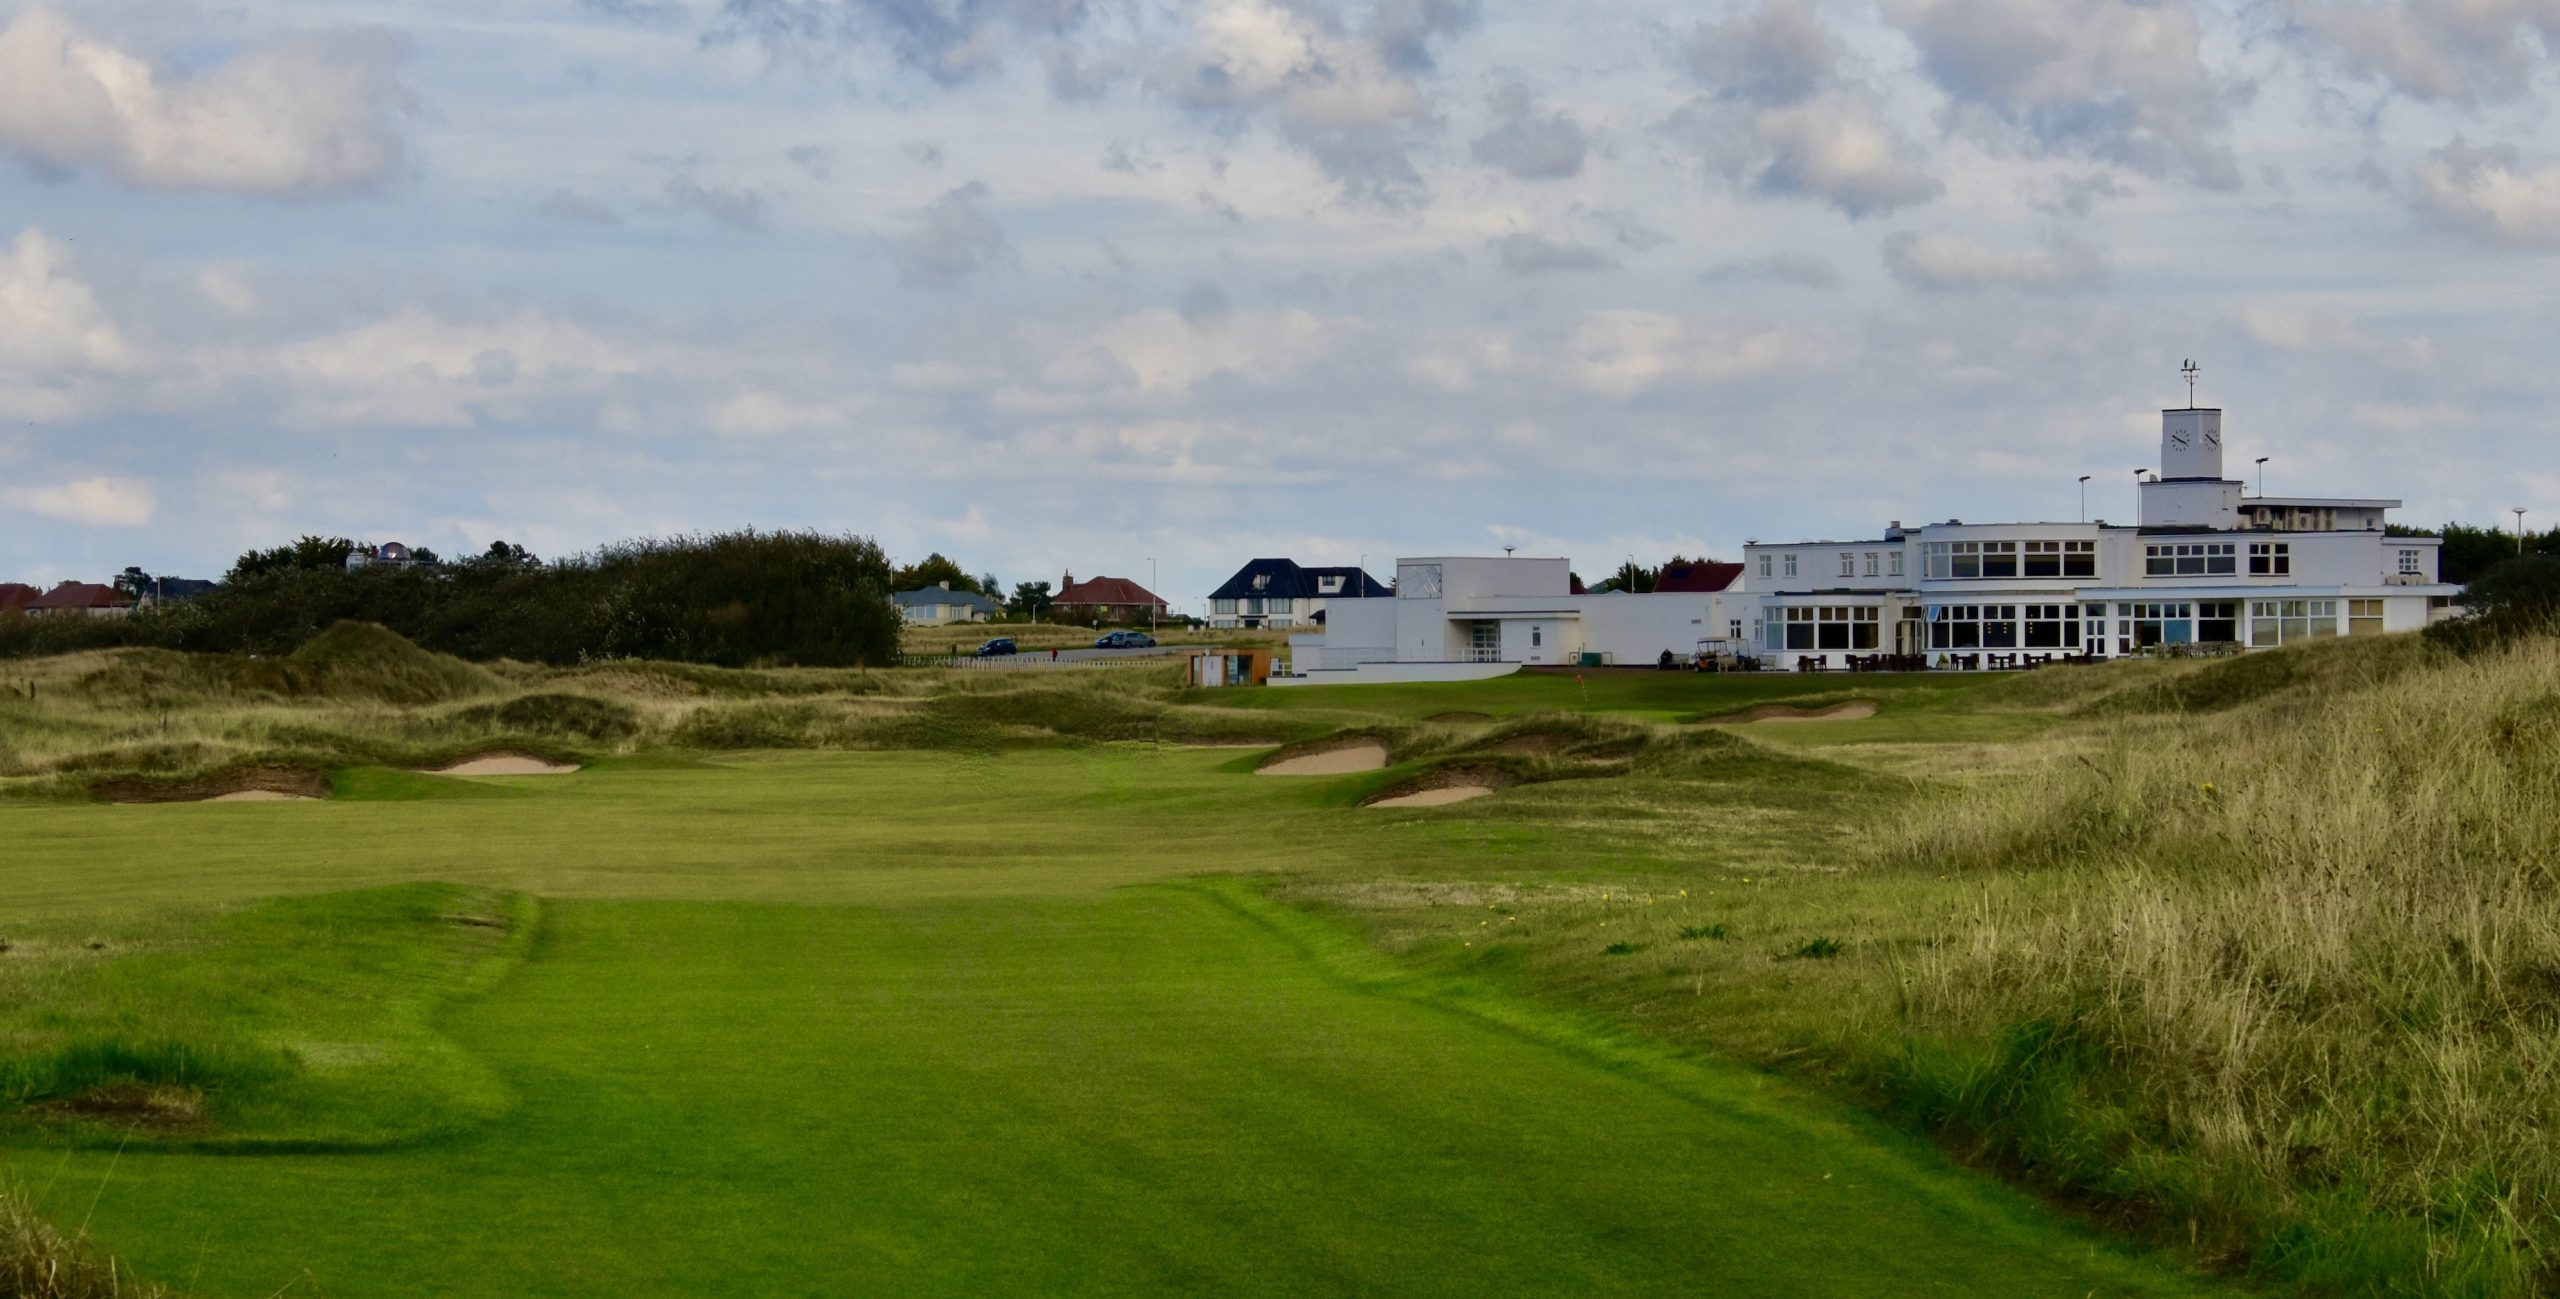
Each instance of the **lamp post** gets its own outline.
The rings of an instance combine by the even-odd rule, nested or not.
[[[2517,552],[2520,558],[2524,553],[2525,539],[2524,517],[2527,511],[2525,507],[2516,507],[2511,511],[2517,516]]]
[[[2087,484],[2091,481],[2092,475],[2081,475],[2078,480],[2080,487],[2080,521],[2084,523],[2087,521]]]
[[[1158,612],[1161,607],[1161,596],[1153,590],[1158,585],[1157,562],[1154,557],[1147,557],[1147,561],[1150,565],[1149,604],[1151,635],[1158,630]]]
[[[2139,488],[2142,483],[2146,469],[2136,468],[2133,473],[2137,486],[2136,509],[2133,516],[2138,526],[2142,521],[2142,517]]]
[[[2259,479],[2260,499],[2264,499],[2266,494],[2264,477],[2265,473],[2265,467],[2271,457],[2261,456],[2255,459],[2255,463],[2258,469]]]

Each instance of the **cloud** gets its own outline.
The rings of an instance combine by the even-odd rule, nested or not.
[[[2405,0],[2379,4],[2366,0],[2298,0],[2284,10],[2295,26],[2355,75],[2382,80],[2398,92],[2419,99],[2467,104],[2521,99],[2530,92],[2532,76],[2560,46],[2560,5],[2547,0]]]
[[[1663,121],[1660,130],[1685,145],[1706,168],[1763,193],[1810,198],[1829,203],[1854,220],[1933,200],[1944,191],[1918,148],[1885,121],[1873,89],[1841,76],[1832,38],[1806,0],[1769,0],[1753,11],[1696,30],[1685,52],[1685,68],[1709,88]]]
[[[1682,382],[1719,382],[1748,377],[1814,361],[1818,351],[1809,341],[1781,329],[1702,328],[1673,315],[1635,310],[1610,310],[1587,313],[1576,325],[1564,347],[1562,376],[1575,385],[1622,400],[1663,384]]]
[[[2560,243],[2560,164],[2523,171],[2513,145],[2473,146],[2459,138],[2427,155],[2412,170],[2422,208],[2455,229],[2485,239],[2522,244]]]
[[[918,229],[890,241],[890,250],[910,283],[949,284],[1012,258],[1011,247],[1001,226],[980,208],[989,191],[983,182],[974,180],[945,192],[923,211]]]
[[[872,46],[884,47],[903,65],[947,86],[968,82],[1002,67],[1017,47],[1073,32],[1084,21],[1086,6],[1076,0],[725,0],[713,40],[753,39],[776,58],[809,66],[833,66],[849,48]]]
[[[1226,376],[1257,385],[1275,384],[1324,360],[1361,327],[1356,320],[1320,317],[1302,310],[1276,312],[1229,312],[1208,329],[1178,310],[1154,309],[1115,317],[1077,335],[1053,339],[1041,379],[1052,391],[1043,394],[1017,393],[1014,398],[1032,407],[1081,405],[1094,395],[1176,398],[1215,377]]]
[[[662,188],[667,204],[678,211],[695,213],[734,230],[754,230],[762,228],[766,222],[768,209],[763,195],[751,189],[732,189],[702,185],[691,176],[680,175],[668,179]]]
[[[1584,129],[1564,113],[1546,111],[1529,87],[1515,78],[1497,87],[1488,98],[1496,119],[1492,129],[1472,140],[1471,153],[1476,160],[1523,179],[1565,179],[1581,174],[1589,145]]]
[[[2095,247],[2060,236],[2048,237],[2039,248],[1987,244],[1963,235],[1943,232],[1919,233],[1906,231],[1887,238],[1882,245],[1883,260],[1892,274],[1910,286],[1932,291],[1968,293],[1989,289],[2052,291],[2091,287],[2104,282],[2106,271],[2103,259]]]
[[[138,365],[138,353],[99,304],[89,285],[71,273],[66,246],[43,232],[29,228],[0,253],[0,417],[29,421],[55,422],[79,417],[102,395],[103,380]]]
[[[621,225],[621,218],[608,204],[592,196],[563,188],[555,190],[536,206],[535,212],[548,219],[571,224],[603,228]]]
[[[1160,65],[1155,84],[1180,106],[1233,127],[1262,120],[1317,163],[1351,201],[1389,208],[1414,207],[1426,198],[1423,182],[1409,155],[1414,136],[1432,124],[1432,114],[1415,76],[1430,69],[1430,42],[1462,32],[1472,20],[1472,7],[1439,0],[1385,3],[1372,11],[1367,28],[1354,29],[1338,15],[1315,4],[1284,4],[1270,0],[1205,0],[1192,12],[1187,40]]]
[[[289,345],[268,356],[263,352],[235,359],[233,369],[248,377],[279,376],[290,393],[282,419],[297,425],[363,424],[402,427],[466,427],[485,418],[522,418],[537,402],[598,391],[608,379],[642,371],[641,359],[577,327],[529,310],[489,323],[455,322],[412,307],[358,328]]]
[[[1583,272],[1609,269],[1616,263],[1599,249],[1581,245],[1560,243],[1529,232],[1513,232],[1490,242],[1503,269],[1510,274],[1527,275],[1558,271]]]
[[[1608,233],[1609,237],[1620,246],[1634,252],[1647,252],[1671,242],[1671,237],[1645,221],[1633,210],[1625,208],[1599,208],[1588,211],[1589,219]]]
[[[136,527],[149,524],[157,511],[157,502],[148,484],[129,478],[97,476],[50,485],[0,489],[0,504],[46,519],[98,527]]]
[[[22,10],[0,34],[0,147],[42,166],[70,170],[97,170],[136,188],[224,190],[258,194],[313,195],[368,189],[392,173],[403,155],[399,121],[412,102],[397,77],[401,49],[391,38],[371,32],[302,37],[244,51],[228,62],[194,76],[168,73],[80,30],[53,8],[38,3]]]
[[[1838,288],[1843,282],[1843,276],[1836,266],[1822,257],[1808,253],[1781,251],[1756,258],[1722,263],[1703,272],[1700,278],[1707,282],[1768,282],[1820,289]]]
[[[2432,369],[2437,358],[2431,340],[2423,336],[2402,340],[2384,339],[2371,334],[2350,312],[2334,308],[2305,308],[2266,304],[2250,304],[2240,309],[2239,320],[2243,332],[2258,344],[2290,352],[2354,357],[2408,370]]]
[[[1809,98],[1833,85],[1837,56],[1832,39],[1810,0],[1773,0],[1721,23],[1703,24],[1695,29],[1684,51],[1689,70],[1722,98],[1763,107],[1793,104]]]
[[[2153,175],[2181,175],[2215,189],[2237,188],[2241,176],[2228,140],[2231,111],[2252,92],[2247,83],[2216,75],[2203,65],[2201,24],[2187,0],[1886,0],[1885,13],[1919,46],[1922,69],[1951,102],[1951,124],[1987,142],[2037,155],[2083,157],[2129,166]]]

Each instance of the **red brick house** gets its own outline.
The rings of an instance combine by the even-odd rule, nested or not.
[[[41,596],[41,592],[35,587],[21,583],[0,583],[0,614],[21,612]]]
[[[29,603],[25,610],[30,616],[107,617],[121,616],[130,612],[136,603],[135,598],[108,585],[66,581]]]
[[[1062,576],[1059,590],[1052,597],[1053,616],[1056,621],[1073,622],[1094,621],[1136,623],[1148,622],[1151,612],[1158,621],[1170,615],[1168,604],[1130,579],[1100,576],[1078,582],[1069,573]]]
[[[1744,565],[1738,562],[1728,563],[1698,561],[1665,565],[1658,573],[1654,591],[1660,593],[1714,594],[1726,591],[1743,575]]]

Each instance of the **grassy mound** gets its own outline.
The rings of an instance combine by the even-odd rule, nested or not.
[[[2446,655],[2418,636],[2332,638],[2191,664],[2177,664],[2157,679],[2103,695],[2088,706],[2098,714],[2217,712],[2287,694],[2309,695],[2376,687],[2443,660]]]
[[[2181,1233],[2205,1223],[2205,1245],[2316,1288],[2458,1295],[2541,1291],[2560,1267],[2560,1140],[2547,1121],[2560,1102],[2560,642],[2547,639],[2470,661],[2435,656],[2415,636],[2276,652],[2181,674],[2150,687],[2151,699],[2219,715],[2128,721],[2086,760],[2053,764],[2042,779],[1981,784],[1913,815],[1892,856],[1918,870],[2052,878],[2052,888],[1985,884],[1987,902],[1910,967],[1905,998],[1913,1046],[1879,1081],[1918,1117],[2050,1182]]]
[[[396,633],[376,624],[341,621],[322,631],[293,652],[289,660],[320,669],[326,682],[338,693],[361,693],[388,703],[417,704],[451,700],[494,691],[500,684],[490,672],[452,656],[422,649]]]
[[[168,1292],[127,1272],[117,1261],[84,1248],[84,1242],[66,1236],[36,1216],[16,1190],[0,1186],[0,1295],[10,1299],[165,1299]]]
[[[592,744],[612,744],[632,738],[644,728],[638,710],[621,701],[580,694],[540,693],[521,696],[498,704],[475,705],[456,714],[459,721],[507,733],[552,737]]]

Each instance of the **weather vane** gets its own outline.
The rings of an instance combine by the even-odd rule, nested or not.
[[[2195,388],[2200,369],[2192,359],[2187,359],[2182,362],[2181,371],[2189,389],[2189,409],[2195,408]]]

